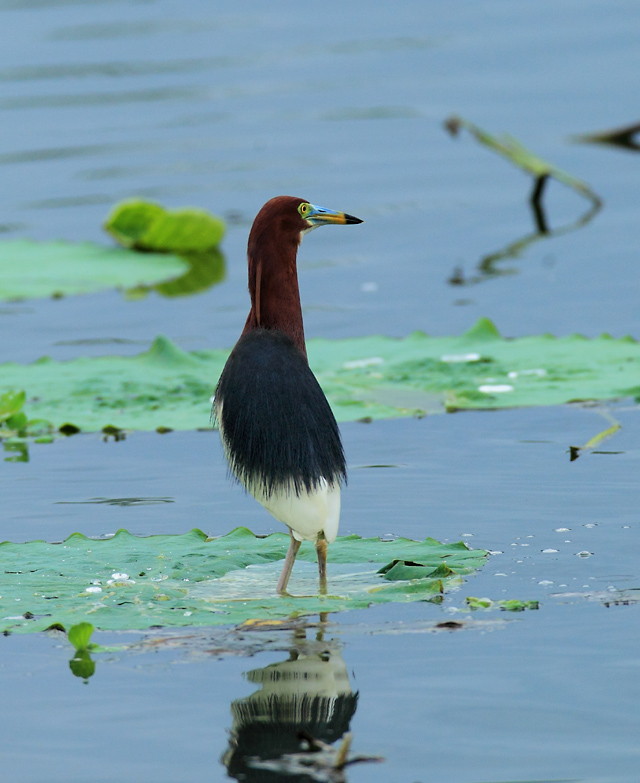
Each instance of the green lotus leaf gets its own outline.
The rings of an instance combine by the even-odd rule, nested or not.
[[[5,423],[8,429],[21,433],[25,432],[26,428],[28,424],[28,418],[24,412],[20,411],[20,412],[14,414],[7,418]]]
[[[115,206],[106,220],[104,228],[117,241],[125,247],[134,248],[139,247],[138,243],[156,219],[163,217],[167,211],[159,204],[137,200],[127,200]]]
[[[24,391],[14,392],[16,391],[8,391],[0,396],[0,422],[8,421],[20,414],[22,408],[26,399],[26,395]]]
[[[90,539],[77,532],[58,545],[39,541],[0,544],[3,575],[0,602],[0,631],[21,632],[42,631],[52,626],[70,628],[69,637],[73,644],[87,646],[91,627],[104,630],[143,629],[153,626],[210,626],[364,608],[373,604],[419,600],[461,584],[462,577],[481,567],[488,557],[484,550],[470,550],[464,543],[444,544],[429,538],[421,542],[401,538],[391,541],[353,536],[341,537],[329,547],[329,595],[319,595],[315,548],[308,541],[302,544],[289,586],[292,595],[280,596],[274,590],[290,538],[283,532],[259,538],[246,528],[238,528],[226,535],[213,540],[197,529],[182,535],[134,536],[122,529],[109,539]],[[393,561],[407,561],[423,567],[423,574],[390,584],[378,571],[381,565]]]
[[[68,632],[68,637],[69,641],[76,649],[78,651],[86,650],[90,645],[90,640],[94,630],[94,626],[90,623],[86,622],[81,622],[71,627]]]
[[[640,344],[628,337],[613,340],[608,334],[592,340],[578,335],[562,338],[546,335],[505,340],[488,319],[481,319],[471,330],[459,337],[430,337],[419,331],[403,339],[374,336],[341,340],[309,340],[309,359],[339,421],[407,416],[461,409],[494,409],[524,406],[557,405],[573,401],[602,400],[640,395]],[[122,430],[193,429],[210,427],[211,398],[229,351],[217,350],[186,353],[166,338],[158,337],[148,351],[129,357],[106,356],[59,362],[44,358],[28,365],[0,364],[0,390],[27,389],[25,411],[30,419],[44,419],[59,427],[68,421],[83,431],[100,431],[108,424]]]
[[[394,562],[379,571],[388,580],[395,581],[430,578],[433,579],[439,579],[443,577],[449,576],[452,572],[445,563],[441,563],[434,567],[418,563],[402,561],[392,561]]]
[[[130,250],[106,247],[94,243],[36,242],[27,240],[0,241],[0,300],[6,300],[82,294],[113,288],[129,288],[140,285],[151,285],[178,277],[188,270],[188,264],[174,256],[163,254],[141,254]]]
[[[106,220],[104,227],[117,241],[126,247],[139,250],[176,253],[195,252],[203,252],[218,246],[224,235],[225,225],[223,220],[203,210],[192,208],[168,210],[158,204],[139,200],[128,200],[116,205]]]

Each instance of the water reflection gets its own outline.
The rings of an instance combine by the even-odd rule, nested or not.
[[[175,253],[189,264],[188,270],[181,276],[172,280],[152,285],[140,285],[127,290],[127,299],[142,299],[152,290],[165,297],[180,297],[200,293],[223,281],[226,274],[225,256],[218,248],[202,252],[187,252]]]
[[[85,684],[87,684],[90,677],[92,677],[95,672],[96,664],[91,657],[90,652],[86,649],[76,650],[69,662],[69,666],[74,676],[82,679]]]
[[[511,242],[505,247],[495,252],[482,257],[476,268],[478,273],[466,276],[462,267],[456,267],[447,282],[451,285],[462,286],[474,285],[495,278],[519,273],[517,269],[500,267],[502,262],[508,259],[519,259],[525,251],[530,246],[541,240],[555,238],[577,230],[587,225],[601,209],[602,203],[594,202],[587,211],[574,221],[554,229],[550,228],[546,212],[541,197],[544,185],[540,186],[541,182],[537,181],[529,201],[535,226],[535,230],[516,240]]]
[[[238,780],[265,783],[279,781],[297,781],[301,783],[318,779],[318,768],[296,774],[284,759],[282,765],[275,761],[286,754],[299,754],[302,748],[301,735],[326,743],[333,743],[347,733],[357,706],[358,694],[352,692],[346,667],[337,642],[324,640],[324,630],[322,624],[315,638],[307,640],[305,629],[297,629],[293,634],[289,656],[286,660],[247,672],[246,679],[261,687],[251,695],[232,702],[231,709],[233,719],[228,748],[222,758],[230,776]]]
[[[635,152],[640,152],[640,122],[629,125],[601,132],[586,134],[582,134],[572,137],[571,140],[580,143],[593,143],[620,147],[627,150]]]
[[[10,455],[4,458],[4,462],[29,462],[29,453],[28,444],[22,440],[17,439],[9,440],[0,439],[4,451]]]
[[[14,152],[0,154],[0,165],[9,165],[25,163],[65,160],[66,159],[108,155],[116,153],[131,152],[142,150],[148,150],[159,145],[153,145],[149,142],[142,143],[134,142],[124,142],[115,144],[101,144],[77,145],[66,147],[37,148]]]
[[[166,87],[116,92],[92,92],[80,94],[71,93],[63,94],[20,95],[0,99],[0,111],[11,111],[29,109],[35,109],[92,106],[114,106],[126,104],[137,104],[161,101],[179,101],[199,99],[207,99],[209,95],[207,88],[191,87]]]
[[[62,27],[50,33],[47,39],[55,41],[70,41],[105,40],[138,37],[146,38],[158,34],[169,34],[199,32],[219,29],[219,22],[202,19],[177,19],[165,20],[159,19],[134,21],[129,18],[125,24],[121,21],[92,23]],[[93,0],[76,0],[76,2],[93,2]],[[54,4],[63,0],[52,0]],[[72,0],[64,0],[65,3]]]
[[[237,65],[241,61],[228,57],[199,57],[160,61],[124,60],[99,62],[65,63],[41,65],[25,65],[0,69],[0,82],[17,82],[65,79],[76,79],[96,76],[110,78],[164,74],[194,73],[207,70]]]

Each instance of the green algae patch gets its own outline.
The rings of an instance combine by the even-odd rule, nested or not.
[[[116,288],[131,288],[136,286],[157,284],[183,275],[188,269],[188,264],[175,256],[156,253],[139,254],[131,250],[107,247],[92,243],[46,242],[37,242],[26,240],[0,241],[0,300],[8,300],[65,296],[89,293]]]
[[[339,340],[312,339],[308,343],[309,361],[339,421],[388,418],[467,409],[492,409],[563,404],[568,402],[640,397],[640,344],[631,338],[612,339],[608,334],[591,340],[580,335],[558,338],[549,335],[504,339],[489,319],[481,319],[472,329],[458,337],[431,337],[419,331],[401,339],[376,336]],[[158,337],[148,351],[131,357],[105,356],[58,362],[45,357],[29,365],[0,364],[0,390],[26,389],[25,413],[29,418],[51,422],[57,429],[68,421],[86,432],[102,430],[107,425],[123,430],[187,430],[210,427],[211,398],[229,352],[224,349],[186,353],[165,337]]]
[[[90,626],[102,630],[146,629],[150,627],[222,625],[365,608],[373,604],[428,600],[456,586],[485,563],[488,552],[470,549],[464,543],[444,544],[430,538],[420,542],[400,538],[389,542],[352,536],[341,537],[329,547],[329,594],[319,596],[315,549],[309,541],[302,544],[289,586],[290,595],[278,596],[274,590],[290,538],[283,532],[259,538],[246,528],[239,528],[213,540],[197,529],[182,535],[159,535],[141,538],[120,529],[111,539],[90,539],[78,533],[57,544],[40,541],[1,544],[0,631],[25,633],[45,630],[53,626],[71,629],[86,623],[77,642],[88,644]],[[399,562],[422,567],[421,574],[398,572],[390,577]]]

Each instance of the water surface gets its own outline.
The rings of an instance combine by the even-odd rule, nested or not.
[[[633,2],[439,3],[346,4],[329,0],[320,7],[282,2],[244,4],[59,0],[0,0],[4,44],[0,52],[0,115],[1,237],[108,241],[100,226],[113,203],[136,194],[172,206],[195,205],[229,217],[226,281],[196,297],[128,301],[118,291],[58,300],[1,303],[0,336],[3,362],[142,351],[162,332],[187,350],[232,346],[247,315],[245,240],[255,212],[273,194],[293,194],[364,218],[362,226],[315,232],[305,240],[298,261],[307,335],[338,338],[376,333],[403,336],[418,328],[436,335],[460,334],[480,316],[490,317],[507,337],[548,332],[640,336],[637,218],[639,199],[636,153],[567,142],[569,135],[634,123],[638,90],[640,14]],[[350,723],[356,753],[385,755],[387,762],[349,768],[349,781],[450,781],[454,783],[578,780],[588,783],[635,783],[639,767],[637,604],[638,412],[628,400],[608,408],[624,427],[614,438],[570,463],[568,452],[608,426],[598,411],[577,407],[462,414],[343,426],[350,468],[341,532],[460,540],[495,552],[484,569],[443,601],[373,609],[329,618],[324,637],[358,699]],[[234,710],[260,688],[242,675],[287,660],[297,643],[289,630],[244,647],[185,629],[174,642],[96,657],[97,670],[86,686],[70,672],[68,642],[44,635],[3,638],[0,662],[0,759],[6,780],[35,782],[224,780]],[[272,519],[228,481],[216,435],[198,433],[130,434],[120,443],[89,434],[30,448],[30,462],[0,462],[3,509],[0,540],[62,539],[74,531],[100,537],[123,527],[138,535],[184,532],[194,527],[219,535],[241,524],[263,534],[277,528]],[[466,285],[452,285],[451,277],[474,281],[480,261],[535,233],[529,178],[467,137],[451,140],[441,124],[454,111],[493,132],[509,131],[534,151],[588,182],[604,201],[604,208],[582,228],[526,243],[519,256],[495,264],[503,274]],[[550,229],[571,225],[589,208],[577,195],[553,182],[544,200]],[[519,614],[464,611],[466,595],[540,601],[540,609]],[[140,635],[96,634],[103,645],[138,639]],[[460,630],[435,629],[443,621],[463,622]]]

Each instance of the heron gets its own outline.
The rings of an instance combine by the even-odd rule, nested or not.
[[[290,542],[276,589],[279,594],[285,593],[297,553],[303,540],[313,541],[317,552],[320,593],[327,593],[327,546],[336,539],[339,527],[341,486],[347,479],[346,460],[338,426],[328,401],[308,363],[297,272],[297,251],[303,236],[319,226],[334,224],[356,224],[364,222],[351,215],[317,206],[303,199],[289,196],[278,196],[268,201],[259,211],[253,223],[248,240],[248,284],[251,306],[244,328],[226,363],[216,388],[212,413],[217,422],[224,452],[232,474],[260,504],[289,529]]]

